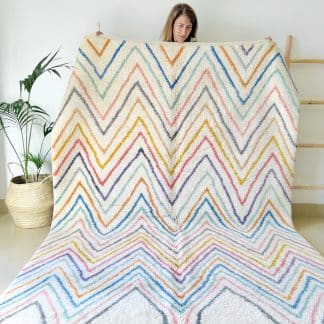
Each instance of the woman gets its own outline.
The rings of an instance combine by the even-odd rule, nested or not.
[[[187,4],[183,3],[179,3],[174,6],[170,12],[165,25],[162,32],[161,39],[163,41],[176,42],[180,43],[187,42],[196,41],[196,34],[198,26],[197,18],[195,13],[193,9]]]

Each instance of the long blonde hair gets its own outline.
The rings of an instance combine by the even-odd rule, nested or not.
[[[187,16],[190,20],[192,24],[192,29],[190,34],[187,40],[185,41],[195,41],[196,39],[196,34],[198,26],[198,23],[196,15],[193,9],[187,4],[183,3],[179,3],[174,6],[171,10],[169,14],[161,35],[161,40],[164,41],[174,42],[173,35],[173,26],[175,21],[179,16],[183,15]]]

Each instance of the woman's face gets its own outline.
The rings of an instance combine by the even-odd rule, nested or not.
[[[173,28],[173,40],[176,42],[182,43],[186,41],[188,38],[192,30],[192,23],[189,18],[188,16],[182,15],[181,15],[174,21]]]

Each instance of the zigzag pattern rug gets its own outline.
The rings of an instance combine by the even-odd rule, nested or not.
[[[172,43],[120,41],[104,37],[89,36],[82,42],[53,134],[52,149],[55,206],[53,222],[49,236],[0,299],[0,323],[184,323],[324,323],[324,259],[294,229],[291,218],[291,193],[299,111],[298,98],[282,57],[274,43],[267,41],[215,44],[190,43],[183,45]]]

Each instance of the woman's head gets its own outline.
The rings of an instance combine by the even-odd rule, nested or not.
[[[196,15],[194,11],[188,4],[181,3],[174,6],[171,10],[168,17],[165,25],[163,29],[161,37],[163,41],[180,42],[180,43],[185,42],[191,41],[195,39],[198,25],[197,19]]]

